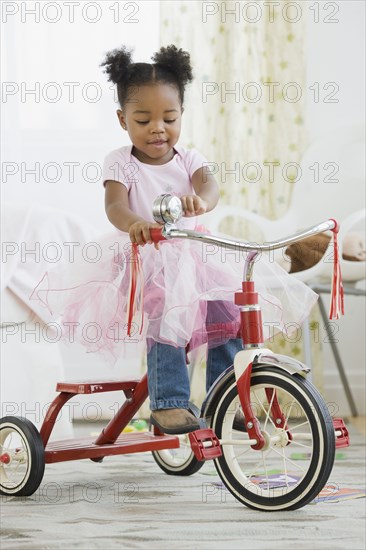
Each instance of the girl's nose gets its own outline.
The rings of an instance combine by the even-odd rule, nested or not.
[[[165,129],[163,124],[158,122],[158,123],[153,124],[152,127],[151,132],[154,133],[164,133]]]

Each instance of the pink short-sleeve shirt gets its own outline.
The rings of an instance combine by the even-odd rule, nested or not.
[[[152,205],[155,198],[162,194],[168,193],[179,197],[188,194],[195,194],[192,184],[192,175],[200,168],[208,164],[204,156],[194,149],[187,149],[180,147],[174,147],[176,153],[170,161],[162,165],[152,165],[140,162],[137,158],[132,155],[132,144],[115,150],[105,157],[103,169],[103,186],[107,180],[113,180],[121,183],[127,188],[130,208],[137,214],[147,220],[153,222]],[[177,223],[178,227],[188,229],[194,228],[196,224],[196,218],[183,218]]]

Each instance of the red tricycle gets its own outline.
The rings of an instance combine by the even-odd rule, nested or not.
[[[337,222],[328,220],[283,240],[260,245],[237,241],[191,230],[178,230],[174,224],[181,215],[180,199],[162,194],[153,205],[154,218],[163,225],[162,230],[152,230],[153,240],[176,238],[190,239],[246,252],[242,290],[235,294],[235,302],[240,308],[241,325],[240,332],[243,339],[243,348],[235,357],[234,365],[228,367],[211,387],[200,410],[192,405],[191,411],[198,417],[203,428],[184,435],[165,435],[155,427],[144,433],[121,433],[148,397],[147,378],[99,381],[59,382],[56,388],[58,394],[49,408],[40,431],[26,418],[9,416],[0,419],[0,495],[28,496],[34,493],[42,482],[45,464],[87,458],[99,463],[109,455],[151,451],[156,462],[163,471],[170,475],[185,476],[197,472],[207,460],[213,459],[219,476],[226,487],[237,500],[251,508],[266,511],[293,510],[304,506],[316,497],[325,485],[332,470],[336,448],[349,445],[348,431],[341,419],[332,419],[323,398],[306,377],[310,369],[296,359],[275,353],[264,348],[261,313],[252,278],[256,256],[261,252],[283,247],[327,230],[337,231]],[[75,395],[113,391],[123,391],[126,399],[114,417],[98,436],[48,442],[59,413],[64,404]],[[242,426],[237,426],[238,410],[242,413]],[[339,299],[338,290],[334,288],[334,300]],[[340,280],[334,282],[341,293]]]

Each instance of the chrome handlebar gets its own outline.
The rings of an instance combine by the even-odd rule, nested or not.
[[[203,233],[192,230],[185,230],[177,229],[174,225],[166,224],[162,230],[162,234],[166,239],[177,238],[190,239],[227,248],[228,249],[241,250],[247,252],[253,252],[270,251],[290,245],[306,238],[335,228],[337,224],[335,220],[330,219],[307,229],[301,232],[280,240],[261,244],[251,243],[214,236],[207,233]]]
[[[203,233],[192,230],[182,230],[175,227],[174,223],[182,217],[183,213],[182,205],[179,198],[168,194],[164,194],[156,198],[153,204],[153,216],[156,222],[164,226],[162,234],[166,239],[177,238],[190,239],[231,249],[257,253],[263,251],[270,251],[287,246],[311,236],[336,228],[337,223],[334,219],[327,220],[291,236],[279,240],[261,244],[251,243],[219,237],[207,233]]]

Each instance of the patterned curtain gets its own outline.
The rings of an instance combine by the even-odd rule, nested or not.
[[[305,48],[306,13],[299,2],[295,3],[279,0],[266,6],[262,1],[211,2],[174,0],[161,2],[160,39],[162,47],[172,43],[190,52],[195,78],[186,93],[181,144],[201,151],[211,163],[221,190],[221,203],[235,205],[272,219],[280,218],[289,207],[292,191],[298,175],[297,168],[307,143],[305,124]],[[322,347],[315,337],[319,328],[319,312],[314,308],[310,323],[314,370],[313,377],[316,387],[323,390]],[[200,404],[204,395],[205,353],[203,349],[196,355],[192,386],[192,400]],[[302,340],[295,342],[278,336],[267,346],[278,352],[304,360]],[[220,230],[247,239],[257,239],[257,230],[229,217]]]
[[[173,44],[190,52],[194,71],[195,79],[187,92],[181,145],[198,148],[213,163],[212,168],[221,187],[222,202],[242,207],[275,220],[286,212],[297,175],[296,164],[300,161],[305,145],[304,116],[304,92],[305,72],[304,53],[305,13],[299,12],[300,3],[276,2],[207,2],[205,1],[161,1],[161,45]]]

